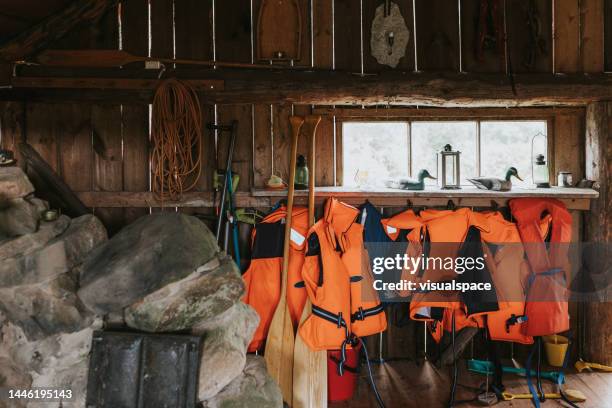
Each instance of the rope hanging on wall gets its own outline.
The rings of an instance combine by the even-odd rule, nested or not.
[[[161,82],[155,93],[152,108],[152,123],[151,136],[152,150],[151,154],[152,190],[156,199],[160,201],[166,200],[179,201],[182,197],[182,193],[194,188],[201,174],[202,154],[202,116],[199,100],[194,89],[176,79],[168,79]]]

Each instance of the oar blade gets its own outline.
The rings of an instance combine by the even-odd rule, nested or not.
[[[293,361],[294,339],[293,326],[288,308],[286,302],[280,301],[272,320],[268,333],[264,356],[270,376],[276,381],[280,388],[283,396],[283,400],[291,403],[292,399],[293,386],[292,382],[293,374]]]

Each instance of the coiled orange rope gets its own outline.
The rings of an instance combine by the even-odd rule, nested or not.
[[[201,174],[202,156],[202,116],[199,100],[194,89],[176,79],[167,79],[160,84],[155,93],[152,108],[152,123],[151,136],[152,150],[151,154],[152,190],[156,199],[160,201],[168,200],[177,201],[181,199],[183,193],[194,188]]]

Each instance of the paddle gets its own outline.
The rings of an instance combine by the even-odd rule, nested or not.
[[[265,359],[268,371],[271,376],[279,385],[285,402],[292,403],[293,378],[294,329],[286,300],[289,258],[292,215],[294,196],[294,189],[297,149],[299,133],[304,122],[304,118],[297,116],[290,116],[291,130],[291,145],[290,174],[288,182],[287,213],[286,217],[283,252],[282,272],[281,295],[268,332],[265,350]]]
[[[50,49],[39,53],[36,59],[39,64],[47,66],[74,67],[86,67],[109,68],[118,67],[137,62],[160,62],[166,64],[193,65],[212,66],[234,68],[265,69],[279,69],[302,70],[305,68],[293,67],[286,65],[280,65],[239,63],[202,60],[178,59],[137,56],[122,50],[72,50]]]
[[[298,334],[295,341],[293,369],[293,408],[322,408],[327,406],[327,351],[312,351]],[[307,115],[305,121],[305,134],[310,140],[308,163],[310,167],[309,176],[308,211],[308,220],[310,228],[315,222],[315,149],[316,132],[321,116]],[[300,325],[310,316],[312,309],[311,300],[307,299],[300,321]]]

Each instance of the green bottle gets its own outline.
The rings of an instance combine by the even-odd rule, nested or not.
[[[297,159],[295,180],[294,185],[296,189],[303,190],[308,189],[309,173],[307,166],[306,159],[303,155],[299,155]]]

